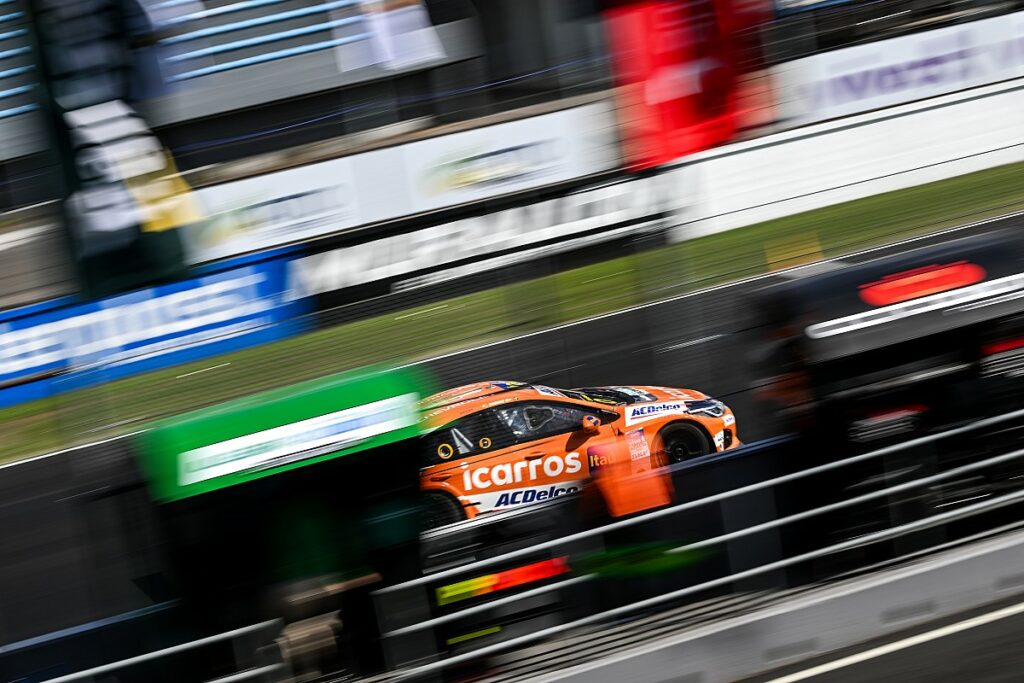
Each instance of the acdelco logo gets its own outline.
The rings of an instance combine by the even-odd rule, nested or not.
[[[627,409],[626,420],[627,425],[653,418],[663,414],[683,413],[687,412],[686,404],[682,402],[674,402],[670,403],[658,403],[632,406]]]
[[[465,491],[488,489],[493,486],[503,486],[511,484],[538,480],[542,474],[551,477],[556,477],[564,473],[571,474],[579,472],[582,468],[579,453],[573,452],[564,456],[551,455],[541,459],[494,465],[468,469],[463,472],[463,483]]]
[[[563,495],[570,495],[578,492],[579,488],[575,486],[561,487],[551,486],[546,489],[535,490],[535,489],[516,490],[509,493],[501,493],[494,507],[504,507],[512,505],[527,504],[535,502],[539,502],[550,499]]]

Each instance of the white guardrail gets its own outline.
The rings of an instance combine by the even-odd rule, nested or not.
[[[399,680],[424,676],[455,665],[566,633],[570,631],[673,601],[697,593],[850,549],[900,536],[1024,500],[1024,489],[935,514],[909,523],[867,534],[823,548],[789,557],[645,599],[478,648],[471,651],[396,671]],[[602,536],[608,533],[807,477],[933,443],[1024,417],[1024,410],[1018,410],[844,459],[820,465],[630,518],[435,573],[375,591],[375,597],[411,590],[423,590],[439,581],[472,574],[481,569],[543,551]],[[1024,449],[1018,449],[878,490],[674,548],[667,552],[676,553],[718,544],[905,491],[915,489],[1018,459],[1024,458]],[[434,619],[419,621],[383,633],[385,639],[406,635],[590,580],[594,576],[584,575],[498,599]]]

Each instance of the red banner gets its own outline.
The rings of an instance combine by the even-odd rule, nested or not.
[[[619,95],[626,159],[633,168],[649,168],[725,142],[735,137],[738,127],[737,95],[739,75],[736,30],[727,0],[693,0],[686,2],[663,0],[642,0],[607,9],[604,16],[608,24]]]

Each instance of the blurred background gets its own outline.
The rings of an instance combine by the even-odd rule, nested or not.
[[[947,117],[900,119],[860,131],[822,123],[1019,77],[1024,67],[1014,3],[830,3],[488,2],[51,3],[5,5],[2,56],[2,379],[7,458],[36,453],[133,429],[139,422],[272,386],[378,361],[407,361],[497,340],[1012,210],[1021,199],[1015,169],[1002,167],[1020,155],[1015,113],[964,109],[956,124]],[[730,314],[728,304],[687,311],[687,325],[697,331]],[[264,303],[260,313],[227,315],[234,303],[252,297]],[[219,353],[289,336],[289,341],[219,358]],[[213,281],[225,298],[198,298]],[[198,302],[186,309],[176,303],[195,288]],[[730,395],[745,383],[713,389]]]
[[[1013,216],[1024,207],[1024,2],[1008,0],[0,0],[0,489],[6,492],[0,585],[0,643],[20,657],[31,639],[168,603],[177,592],[161,583],[162,524],[134,463],[134,438],[160,420],[339,373],[370,368],[424,371],[431,389],[501,378],[568,387],[621,384],[694,387],[726,402],[736,413],[743,442],[760,445],[803,431],[837,440],[832,457],[868,451],[846,437],[851,423],[918,403],[918,398],[868,392],[805,428],[792,393],[769,395],[789,371],[827,365],[814,379],[813,405],[851,389],[842,381],[886,366],[882,349],[914,335],[872,333],[843,350],[784,355],[790,328],[839,304],[828,287],[858,287],[872,280],[821,280],[820,298],[787,308],[757,299],[765,285],[904,254],[1020,226]],[[934,369],[929,358],[983,348],[1017,351],[1018,311],[995,307],[963,334],[941,330],[891,363],[894,378]],[[184,617],[124,651],[84,646],[51,668],[52,650],[33,651],[9,680],[45,680],[206,632]],[[907,433],[884,424],[879,448],[1020,407],[1018,385],[1010,383],[976,401],[973,408]],[[1020,251],[968,245],[940,253],[951,262],[976,252],[991,277],[1013,277]],[[929,256],[869,272],[881,279],[937,263]],[[225,601],[217,606],[224,630],[246,622]],[[755,468],[726,476],[730,488],[771,474]],[[196,508],[188,514],[233,527],[222,514]],[[973,482],[947,498],[970,501]],[[947,467],[966,462],[960,442]],[[367,466],[366,478],[384,481],[383,470]],[[800,498],[808,509],[829,502]]]

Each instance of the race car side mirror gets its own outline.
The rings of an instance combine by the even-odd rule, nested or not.
[[[586,434],[592,435],[599,433],[600,421],[596,416],[590,415],[585,415],[582,420],[581,431]]]

